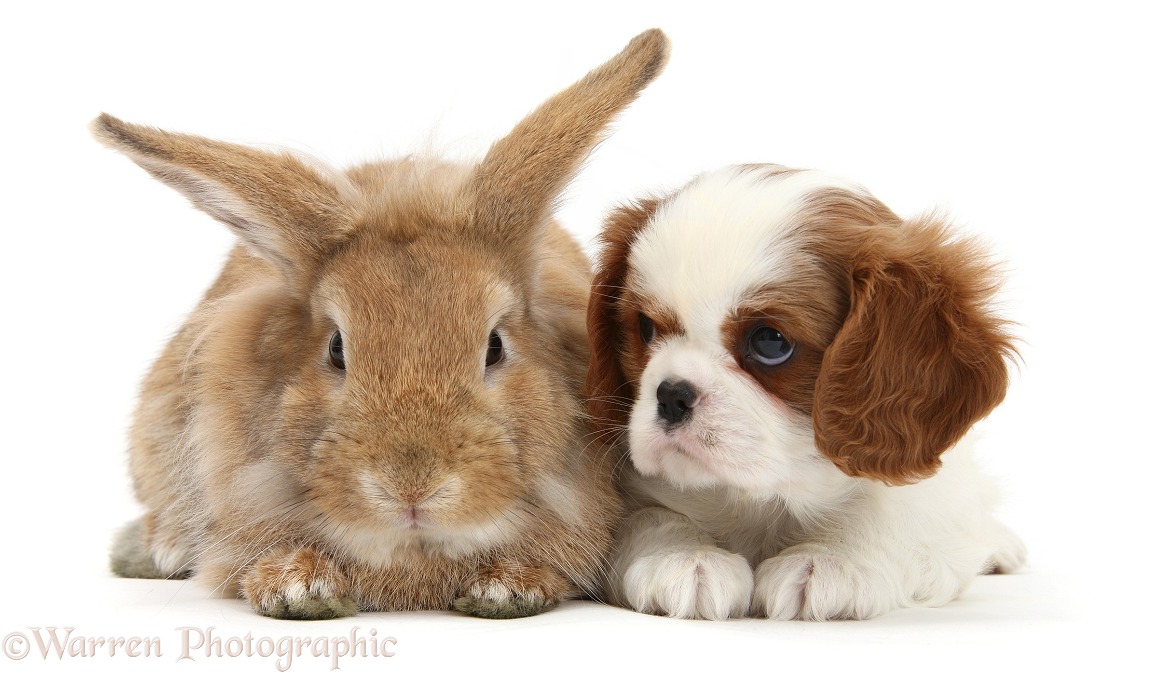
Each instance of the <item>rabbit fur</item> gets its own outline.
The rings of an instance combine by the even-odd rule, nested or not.
[[[555,200],[613,119],[656,77],[668,58],[668,40],[656,29],[637,36],[622,52],[537,108],[472,166],[419,156],[336,171],[310,159],[130,124],[104,114],[92,123],[94,134],[229,227],[239,238],[220,275],[146,375],[131,434],[129,460],[134,489],[146,512],[117,536],[110,565],[121,576],[154,578],[191,577],[223,595],[245,597],[258,613],[277,618],[324,619],[371,611],[457,608],[472,615],[503,618],[535,614],[565,599],[596,593],[621,506],[613,484],[613,458],[588,441],[582,394],[588,355],[585,314],[591,274],[584,252],[551,218]]]

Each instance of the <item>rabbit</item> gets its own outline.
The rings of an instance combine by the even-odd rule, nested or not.
[[[146,513],[120,531],[112,547],[111,570],[120,577],[191,578],[270,617],[309,620],[350,616],[360,611],[457,610],[479,617],[510,618],[538,614],[567,599],[596,595],[622,504],[613,485],[613,459],[588,443],[582,388],[589,354],[585,316],[592,270],[579,245],[551,219],[553,204],[610,123],[659,73],[669,56],[669,41],[655,28],[635,37],[622,52],[537,108],[472,166],[418,156],[335,171],[307,158],[133,125],[103,113],[90,125],[94,135],[231,229],[240,240],[210,289],[146,375],[130,435],[129,460],[134,490]]]

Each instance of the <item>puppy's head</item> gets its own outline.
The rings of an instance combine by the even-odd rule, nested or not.
[[[762,496],[809,489],[837,471],[894,484],[912,483],[940,468],[940,455],[1003,399],[1007,383],[1006,358],[1013,350],[1003,322],[987,309],[995,288],[995,273],[972,241],[956,239],[936,217],[904,222],[859,186],[825,174],[770,166],[744,166],[705,174],[670,197],[644,200],[613,212],[601,236],[602,249],[588,313],[592,357],[588,379],[590,414],[599,430],[612,435],[626,428],[633,462],[638,470],[683,486],[728,485]]]

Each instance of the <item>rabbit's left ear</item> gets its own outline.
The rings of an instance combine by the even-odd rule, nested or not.
[[[272,153],[252,148],[128,123],[104,113],[90,124],[96,139],[125,154],[159,180],[185,195],[195,206],[225,224],[255,252],[276,265],[289,280],[299,278],[346,232],[354,217],[340,191],[353,190],[339,174],[329,177],[289,153]]]
[[[477,230],[517,254],[526,265],[556,199],[592,148],[598,143],[607,124],[637,96],[661,71],[669,56],[669,41],[659,29],[651,29],[637,36],[619,54],[543,104],[523,120],[506,136],[493,145],[473,175],[470,195]]]

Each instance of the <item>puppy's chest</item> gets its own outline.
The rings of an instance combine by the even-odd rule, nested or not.
[[[773,504],[757,505],[736,503],[724,505],[723,511],[712,513],[700,511],[689,515],[703,530],[712,536],[721,547],[744,556],[754,566],[800,540],[799,526],[780,505]]]
[[[743,495],[734,489],[711,488],[680,490],[664,483],[640,476],[631,487],[632,508],[659,505],[685,516],[712,538],[719,547],[744,556],[753,566],[804,539],[804,526],[789,513],[784,503],[780,500],[758,501]]]

